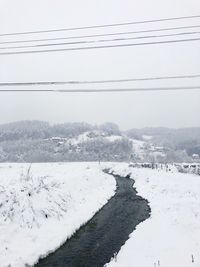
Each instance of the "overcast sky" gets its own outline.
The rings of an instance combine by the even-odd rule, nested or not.
[[[185,127],[200,126],[200,90],[190,91],[112,93],[100,94],[96,93],[90,94],[35,93],[0,93],[0,124],[19,120],[35,119],[48,121],[52,123],[82,121],[97,124],[109,121],[115,122],[123,129],[148,126]],[[192,42],[104,49],[35,54],[0,56],[0,82],[22,82],[55,80],[59,81],[70,80],[119,79],[135,77],[168,76],[200,73],[200,41]],[[200,0],[98,0],[75,0],[71,1],[65,0],[0,0],[0,33],[31,31],[106,24],[172,17],[196,15],[200,15]],[[57,37],[82,34],[105,33],[116,31],[123,31],[182,26],[187,25],[200,25],[200,18],[187,20],[134,25],[126,27],[92,30],[46,34],[39,35],[0,37],[0,41],[50,37]],[[146,87],[200,85],[200,78],[195,80],[143,82],[118,85],[118,87]],[[103,88],[117,87],[115,84]],[[67,85],[58,87],[62,89],[67,88]],[[200,37],[200,33],[194,37]],[[94,88],[100,88],[96,84]]]

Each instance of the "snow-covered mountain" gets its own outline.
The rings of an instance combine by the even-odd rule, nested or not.
[[[199,161],[200,149],[200,128],[177,129],[155,128],[134,129],[125,132],[121,131],[117,125],[112,123],[106,123],[102,125],[96,126],[85,123],[70,123],[51,125],[46,122],[36,121],[23,121],[4,125],[0,125],[0,162],[44,162],[67,161],[122,161],[157,162],[188,162]]]

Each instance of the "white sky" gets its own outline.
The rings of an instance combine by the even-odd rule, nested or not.
[[[0,123],[29,119],[37,119],[53,122],[84,121],[97,124],[107,121],[115,122],[123,129],[135,127],[156,126],[181,127],[200,126],[200,91],[145,92],[94,94],[24,93],[0,93]],[[57,80],[61,81],[66,80],[120,79],[133,77],[200,74],[200,41],[192,42],[158,45],[79,51],[59,52],[53,53],[0,56],[0,82],[19,82]],[[43,30],[115,23],[171,17],[200,15],[200,0],[194,0],[103,0],[75,0],[71,1],[65,0],[0,0],[0,33]],[[200,25],[200,18],[183,21],[162,22],[155,24],[148,25],[143,24],[117,28],[119,31],[148,29],[153,28],[172,27],[188,25]],[[196,80],[144,82],[118,85],[121,87],[133,87],[138,86],[142,87],[163,86],[200,85],[200,79]],[[112,28],[108,29],[79,31],[72,33],[67,32],[19,37],[19,39],[28,38],[58,37],[62,36],[108,32],[114,32]],[[16,36],[10,37],[0,37],[0,41],[13,40],[18,40]],[[200,33],[194,37],[200,37]]]

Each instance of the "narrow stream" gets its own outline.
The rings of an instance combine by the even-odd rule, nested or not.
[[[134,180],[127,178],[121,177],[117,175],[112,175],[116,178],[117,186],[116,193],[109,201],[88,223],[83,226],[68,240],[58,249],[54,252],[38,262],[34,267],[102,267],[107,263],[108,263],[115,253],[118,253],[121,247],[126,241],[139,223],[147,219],[150,215],[150,208],[147,201],[136,194],[136,190],[133,188]]]

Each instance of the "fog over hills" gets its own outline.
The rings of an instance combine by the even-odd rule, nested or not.
[[[160,162],[164,163],[169,162],[198,162],[200,154],[200,127],[192,128],[182,128],[178,129],[164,128],[151,128],[133,129],[126,131],[121,131],[117,125],[111,122],[100,125],[93,125],[83,122],[68,123],[51,125],[47,122],[39,121],[20,121],[12,123],[0,125],[0,162],[34,162],[77,161],[119,161]]]

